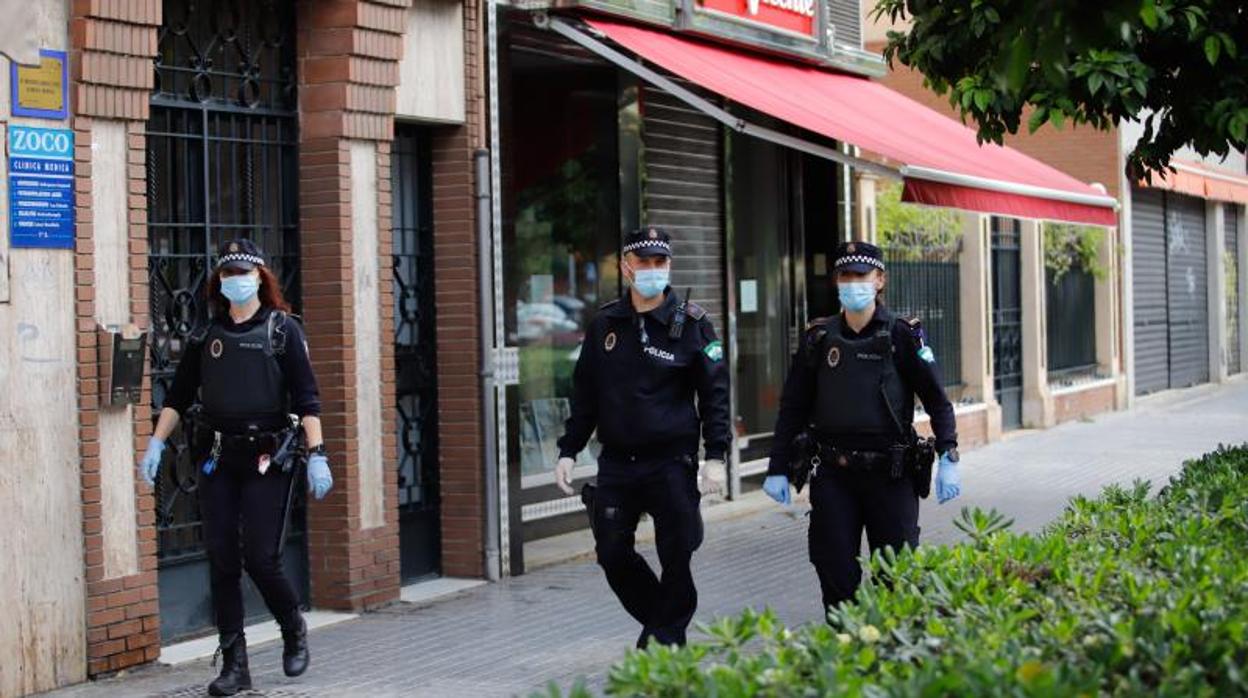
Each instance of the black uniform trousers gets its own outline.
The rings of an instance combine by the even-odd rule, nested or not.
[[[298,611],[298,597],[283,571],[278,546],[292,473],[284,473],[274,464],[262,476],[257,469],[259,452],[246,449],[221,453],[215,471],[208,475],[200,474],[198,487],[204,542],[210,565],[210,584],[217,627],[220,634],[227,635],[243,631],[244,607],[241,585],[241,572],[245,568],[273,616],[282,624],[290,622]],[[205,455],[196,461],[201,464],[207,459]]]
[[[808,537],[810,558],[818,574],[825,609],[850,599],[861,582],[862,572],[859,559],[864,528],[872,552],[888,547],[898,550],[907,545],[917,546],[920,530],[918,524],[919,501],[909,477],[894,479],[883,469],[866,471],[838,468],[825,463],[811,482],[810,496],[812,507]]]
[[[662,644],[683,645],[686,641],[686,631],[697,607],[697,592],[691,573],[691,556],[703,541],[703,524],[699,507],[700,497],[692,458],[680,459],[616,469],[607,466],[599,475],[592,515],[592,529],[595,536],[597,560],[605,572],[609,585],[626,609],[643,627],[636,646],[643,647],[652,639]],[[643,512],[653,518],[661,574],[657,575],[635,548],[635,531]]]

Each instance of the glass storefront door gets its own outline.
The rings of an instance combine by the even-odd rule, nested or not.
[[[727,150],[729,215],[732,227],[732,262],[736,324],[736,362],[735,366],[736,404],[735,429],[742,465],[768,456],[789,356],[795,304],[791,209],[791,159],[785,149],[750,137],[732,137]]]
[[[523,570],[521,541],[551,533],[546,528],[572,525],[566,514],[579,514],[579,499],[566,498],[554,485],[553,469],[558,457],[557,443],[571,408],[572,376],[587,325],[601,304],[619,295],[618,253],[620,236],[619,76],[613,67],[570,60],[539,49],[519,33],[510,41],[503,90],[503,287],[505,344],[518,350],[519,382],[506,393],[512,571]],[[579,456],[577,479],[595,475],[598,446],[593,440]]]

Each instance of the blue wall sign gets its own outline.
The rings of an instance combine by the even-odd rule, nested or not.
[[[68,129],[49,129],[10,125],[8,133],[8,175],[10,195],[10,247],[61,248],[73,249],[75,241],[74,154],[74,132]]]

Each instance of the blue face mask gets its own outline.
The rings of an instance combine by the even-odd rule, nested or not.
[[[874,282],[858,282],[838,283],[838,294],[841,305],[850,312],[860,312],[868,308],[875,299],[877,294]]]
[[[221,293],[234,305],[244,305],[255,297],[259,288],[259,280],[256,276],[248,275],[239,275],[221,278]]]
[[[669,286],[670,274],[670,269],[645,269],[634,271],[633,287],[646,299],[651,299],[662,293]]]

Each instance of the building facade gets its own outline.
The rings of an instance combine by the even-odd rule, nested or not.
[[[2,72],[6,205],[40,184],[11,174],[21,161],[14,146],[32,127],[71,141],[68,245],[19,236],[25,203],[7,207],[0,253],[0,460],[6,464],[4,554],[9,561],[0,580],[17,631],[0,636],[0,695],[26,694],[157,659],[162,644],[210,631],[210,603],[195,495],[195,469],[178,434],[154,492],[137,477],[136,465],[186,342],[207,320],[203,291],[219,243],[240,235],[260,242],[306,326],[320,388],[336,489],[322,502],[298,505],[284,560],[307,605],[360,611],[397,600],[401,583],[437,575],[484,576],[479,362],[479,318],[474,158],[486,142],[479,6],[446,0],[232,3],[140,0],[69,2],[24,2],[25,42],[57,54],[25,57],[64,89],[63,114],[32,112],[21,102],[40,79],[24,75],[12,101],[8,67]],[[136,395],[115,369],[114,335],[146,334]]]
[[[1097,375],[1109,373],[1120,378],[1116,392],[1049,371],[1055,389],[1054,420],[1063,421],[1130,405],[1138,397],[1169,389],[1225,381],[1243,372],[1245,306],[1248,289],[1239,271],[1247,261],[1243,248],[1245,207],[1248,203],[1248,167],[1243,153],[1231,153],[1227,158],[1203,157],[1190,149],[1181,149],[1174,157],[1174,174],[1134,183],[1125,177],[1125,160],[1142,134],[1142,123],[1128,122],[1105,131],[1073,126],[1060,130],[1047,125],[1036,132],[1007,135],[1005,143],[1084,181],[1096,183],[1118,201],[1119,225],[1103,242],[1103,260],[1092,290],[1073,288],[1068,276],[1066,283],[1046,283],[1045,292],[1035,298],[1044,306],[1024,308],[1023,315],[1045,316],[1046,349],[1052,354],[1067,354],[1059,348],[1070,345],[1059,335],[1063,329],[1083,327],[1096,338]],[[924,88],[922,75],[898,65],[881,82],[951,118],[959,118],[946,99]],[[881,24],[866,26],[867,48],[881,52],[887,27]],[[1096,312],[1089,318],[1071,317],[1093,297]]]
[[[15,236],[6,193],[0,262],[0,461],[6,463],[0,542],[11,564],[0,568],[0,595],[15,600],[18,633],[0,635],[0,694],[24,694],[156,660],[163,645],[210,632],[208,588],[195,499],[195,467],[179,434],[155,489],[142,483],[135,469],[186,343],[208,321],[203,291],[219,243],[243,235],[261,243],[304,321],[320,385],[335,488],[323,502],[298,502],[284,563],[310,607],[359,611],[395,602],[403,586],[436,576],[495,578],[525,572],[528,546],[586,525],[579,499],[559,494],[551,475],[584,327],[600,304],[620,294],[619,245],[622,233],[644,224],[668,227],[678,245],[672,286],[706,308],[725,344],[732,380],[731,497],[759,485],[788,362],[806,321],[836,311],[831,254],[841,240],[875,239],[890,255],[889,305],[923,319],[956,402],[963,444],[986,443],[1013,426],[1047,426],[1129,401],[1133,321],[1123,302],[1132,252],[1091,183],[1109,175],[1059,166],[1069,177],[1013,150],[972,148],[974,137],[872,81],[886,73],[879,57],[865,50],[863,16],[856,2],[590,2],[512,5],[434,0],[269,0],[247,3],[133,0],[31,1],[25,10],[38,48],[65,52],[65,114],[34,114],[11,102],[4,70],[5,191],[27,190],[9,133],[37,127],[68,134],[70,238],[62,247],[32,246]],[[1098,270],[1056,280],[1046,271],[1045,217],[1099,224]],[[822,80],[843,121],[786,108],[767,91],[770,80]],[[893,109],[929,124],[951,142],[952,160],[924,151],[919,138],[892,140],[881,118]],[[1201,220],[1242,255],[1243,211]],[[126,382],[115,348],[142,336],[139,382]],[[684,62],[692,55],[723,62],[725,82]],[[1088,312],[1069,323],[1054,292],[1072,294]],[[594,476],[596,445],[578,463],[577,478]],[[913,216],[915,201],[947,208],[935,218]],[[1109,196],[1120,198],[1124,184],[1109,177]]]

